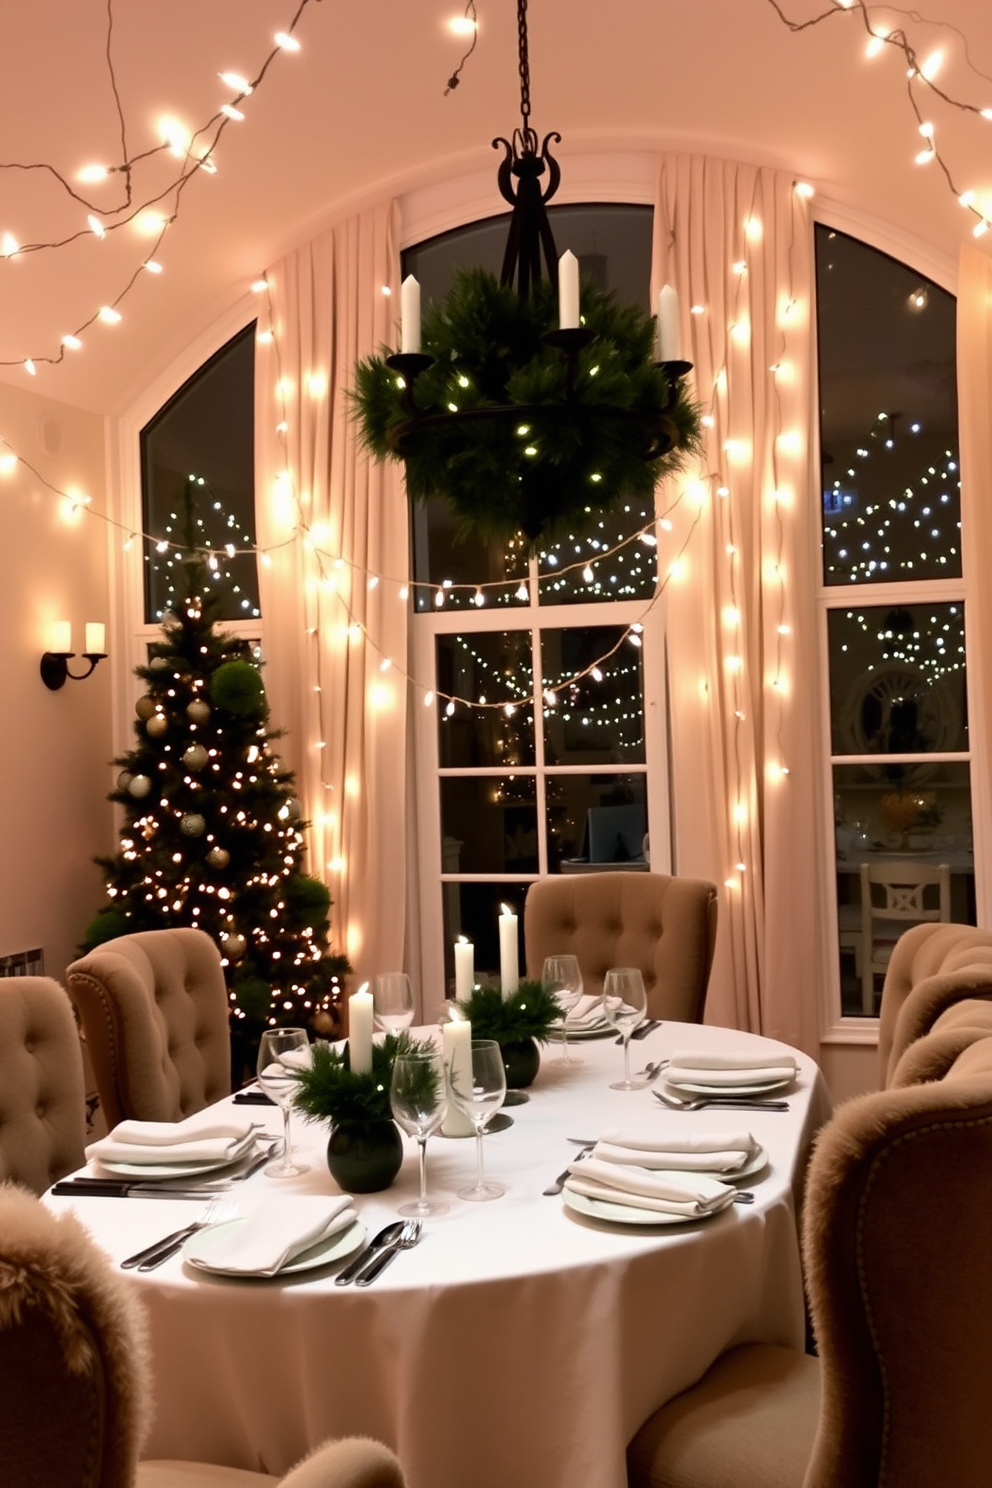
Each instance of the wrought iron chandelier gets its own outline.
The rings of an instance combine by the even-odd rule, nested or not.
[[[527,0],[517,0],[521,122],[510,137],[492,141],[504,154],[496,175],[500,192],[512,209],[500,280],[479,267],[459,271],[445,301],[430,307],[420,325],[419,286],[403,281],[402,347],[358,363],[353,397],[364,443],[376,458],[404,461],[408,494],[415,500],[444,497],[465,529],[488,539],[524,533],[531,542],[593,527],[603,512],[632,499],[649,500],[659,477],[681,467],[699,444],[699,415],[683,384],[692,364],[673,354],[678,314],[655,317],[579,282],[579,263],[569,251],[558,257],[546,207],[560,183],[560,168],[548,146],[562,137],[553,131],[540,140],[531,123]]]

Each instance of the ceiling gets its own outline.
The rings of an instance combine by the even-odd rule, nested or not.
[[[495,168],[491,140],[519,123],[515,0],[477,0],[480,36],[457,89],[445,96],[445,85],[466,46],[444,24],[463,10],[463,0],[306,0],[296,28],[300,52],[278,52],[239,121],[225,122],[213,156],[217,174],[195,169],[183,189],[177,215],[155,252],[162,274],[142,270],[152,242],[126,224],[99,240],[86,226],[91,206],[107,225],[121,220],[121,175],[85,188],[74,179],[81,165],[122,159],[121,132],[107,66],[108,41],[131,158],[157,145],[163,115],[201,128],[234,93],[217,76],[225,68],[256,78],[297,0],[5,0],[0,69],[0,138],[4,140],[0,228],[22,245],[78,239],[0,260],[0,379],[94,412],[119,413],[206,327],[244,295],[261,270],[337,211],[385,191],[401,192],[460,173]],[[862,12],[837,13],[829,0],[777,0],[789,20],[827,19],[800,32],[789,31],[771,0],[529,0],[533,122],[539,132],[560,131],[564,176],[571,156],[603,149],[695,149],[782,167],[814,182],[820,198],[858,213],[894,240],[918,241],[922,257],[950,272],[973,223],[935,164],[914,164],[921,142],[908,102],[905,59],[892,48],[868,62]],[[904,27],[921,60],[939,46],[945,58],[935,82],[955,99],[992,108],[992,13],[986,0],[930,0],[936,21],[886,7],[872,9],[878,23]],[[992,123],[933,100],[925,106],[958,191],[973,188],[992,205]],[[176,157],[159,154],[133,168],[134,204],[165,192],[181,167]],[[133,276],[116,324],[93,323],[57,366],[61,337],[116,300]],[[89,201],[69,197],[54,171]],[[34,379],[22,367],[28,356],[37,364]],[[502,209],[493,177],[492,211]]]

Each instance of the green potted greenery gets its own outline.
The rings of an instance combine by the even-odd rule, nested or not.
[[[310,1121],[329,1121],[331,1128],[327,1152],[328,1169],[343,1190],[359,1193],[377,1191],[390,1186],[404,1159],[402,1139],[392,1117],[389,1094],[395,1057],[434,1047],[429,1042],[414,1040],[408,1032],[386,1035],[382,1042],[372,1045],[372,1070],[366,1074],[351,1071],[347,1046],[340,1050],[319,1041],[312,1046],[312,1063],[297,1073],[298,1087],[293,1104]]]
[[[540,1065],[539,1045],[547,1042],[552,1028],[562,1020],[562,1010],[553,992],[540,981],[525,980],[520,983],[516,992],[504,999],[499,987],[477,985],[467,998],[458,1001],[456,1005],[471,1023],[473,1038],[492,1039],[499,1043],[502,1051],[509,1089],[522,1089],[532,1084]]]

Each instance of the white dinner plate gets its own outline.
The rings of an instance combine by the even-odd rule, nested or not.
[[[679,1094],[696,1094],[712,1098],[722,1097],[735,1099],[740,1096],[761,1096],[782,1090],[794,1083],[795,1075],[782,1079],[754,1084],[715,1085],[703,1084],[679,1080],[663,1079],[664,1086]]]
[[[99,1167],[115,1177],[140,1179],[150,1181],[198,1176],[234,1166],[242,1162],[253,1153],[254,1148],[249,1148],[234,1159],[189,1161],[185,1162],[131,1164],[99,1159]]]
[[[729,1183],[753,1177],[764,1170],[768,1162],[768,1152],[760,1146],[753,1157],[742,1167],[732,1172],[713,1173],[722,1181]]]
[[[562,1191],[562,1196],[567,1206],[582,1214],[614,1224],[651,1226],[696,1223],[712,1218],[725,1211],[722,1209],[698,1216],[687,1216],[637,1208],[576,1193],[565,1187]]]
[[[260,1273],[261,1279],[275,1279],[290,1274],[302,1272],[329,1264],[354,1252],[367,1241],[367,1232],[361,1222],[357,1221],[347,1229],[330,1236],[296,1256],[273,1276]],[[252,1273],[227,1269],[221,1263],[213,1264],[210,1257],[220,1240],[233,1229],[248,1223],[244,1217],[209,1226],[189,1238],[182,1247],[182,1258],[196,1268],[216,1274],[233,1276],[243,1279],[251,1279]]]
[[[569,1041],[598,1039],[608,1037],[617,1031],[606,1022],[567,1028]],[[556,1042],[562,1042],[562,1033],[560,1028],[553,1028],[549,1034],[549,1040]]]

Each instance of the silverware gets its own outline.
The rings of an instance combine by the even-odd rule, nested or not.
[[[631,1034],[631,1038],[637,1040],[645,1038],[656,1029],[662,1026],[662,1020],[658,1019],[650,1019],[639,1025]]]
[[[745,1190],[741,1190],[736,1193],[732,1202],[736,1204],[740,1204],[744,1205],[753,1204],[754,1200],[754,1196],[753,1192]]]
[[[373,1238],[360,1252],[335,1278],[335,1286],[347,1285],[365,1267],[384,1245],[399,1238],[404,1228],[403,1221],[389,1224],[377,1233]]]
[[[710,1107],[729,1109],[748,1109],[772,1111],[789,1111],[788,1102],[779,1100],[764,1100],[741,1097],[724,1096],[720,1097],[698,1097],[684,1100],[675,1098],[666,1093],[652,1091],[652,1095],[669,1109],[688,1112]]]
[[[199,1183],[192,1179],[166,1181],[160,1180],[130,1180],[86,1175],[57,1182],[51,1189],[52,1195],[83,1197],[97,1196],[112,1197],[168,1198],[199,1199],[228,1191],[233,1184],[248,1179],[265,1163],[277,1154],[282,1142],[282,1138],[267,1138],[271,1143],[264,1151],[256,1153],[242,1170],[218,1179]]]
[[[553,1196],[561,1193],[565,1182],[571,1174],[571,1164],[548,1185],[543,1191],[543,1196]],[[573,1161],[580,1161],[588,1156],[597,1143],[593,1142],[582,1143]],[[578,1139],[567,1139],[574,1142]]]
[[[400,1235],[386,1244],[365,1268],[355,1279],[356,1286],[368,1286],[391,1262],[400,1250],[413,1248],[421,1239],[422,1222],[417,1219],[408,1221],[402,1226]]]
[[[198,1220],[170,1234],[121,1262],[121,1269],[135,1268],[141,1271],[154,1269],[175,1253],[190,1236],[211,1224],[235,1217],[238,1213],[231,1204],[224,1204],[219,1197],[213,1199]]]

